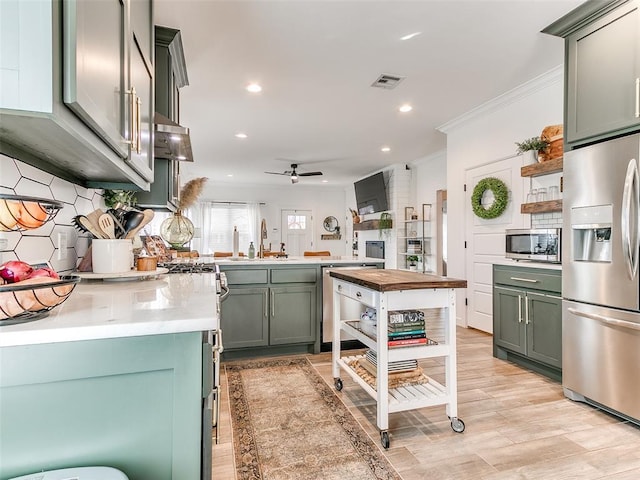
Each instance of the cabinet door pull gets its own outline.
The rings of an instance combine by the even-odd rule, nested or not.
[[[360,291],[359,291],[357,293],[356,291],[356,296],[359,300],[362,296],[362,295]]]
[[[521,323],[522,323],[522,296],[520,295],[518,295],[518,314],[519,312],[518,318],[518,322]]]
[[[130,88],[132,89],[126,91],[125,94],[129,96],[129,120],[128,124],[129,130],[128,139],[124,142],[129,145],[130,145],[132,150],[137,150],[137,133],[135,132],[137,124],[135,114],[137,104],[136,99],[136,94],[135,87]]]
[[[525,299],[525,325],[527,325],[530,323],[529,318],[529,300],[527,299]]]
[[[635,83],[635,116],[636,118],[640,118],[640,78],[636,78]]]
[[[510,277],[511,280],[517,281],[521,281],[531,283],[537,283],[540,281],[538,280],[525,278],[515,277]]]
[[[275,296],[273,291],[271,291],[271,316],[274,317],[275,317]]]
[[[136,128],[137,132],[136,149],[136,153],[141,155],[142,147],[141,149],[142,143],[142,130],[141,115],[142,99],[138,96],[136,96]]]
[[[266,290],[265,289],[264,296],[264,316],[265,318],[268,317],[268,310],[269,312],[268,303],[268,294]]]

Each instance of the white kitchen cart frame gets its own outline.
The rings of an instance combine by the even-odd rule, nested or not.
[[[333,310],[334,324],[332,350],[333,375],[336,390],[341,391],[343,385],[340,376],[341,368],[377,402],[377,425],[380,431],[382,447],[388,448],[390,443],[388,431],[388,415],[392,413],[439,405],[446,405],[446,413],[450,420],[452,429],[459,434],[465,430],[464,422],[457,417],[456,330],[456,303],[455,288],[444,287],[449,283],[443,280],[442,287],[426,288],[419,283],[415,283],[402,290],[385,290],[383,285],[379,291],[356,283],[345,273],[333,278]],[[448,315],[444,327],[444,342],[433,345],[388,348],[387,341],[388,312],[398,310],[442,308],[448,308]],[[445,386],[429,377],[425,384],[388,389],[388,362],[428,358],[445,357]],[[340,346],[341,329],[345,331],[377,353],[377,389],[368,384],[348,363],[363,356],[351,356],[341,357]],[[377,313],[376,339],[358,328],[357,319],[341,319],[341,296],[353,299],[367,306],[375,308]],[[404,272],[433,279],[423,284],[434,285],[440,277]]]

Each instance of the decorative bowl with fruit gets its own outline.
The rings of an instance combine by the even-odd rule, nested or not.
[[[19,261],[10,261],[0,265],[0,326],[9,325],[42,318],[51,310],[65,301],[81,279],[77,276],[60,276],[50,267],[35,268],[27,263]]]
[[[0,231],[23,231],[38,228],[55,217],[58,212],[63,206],[62,202],[54,200],[40,198],[19,196],[4,194],[0,194]]]

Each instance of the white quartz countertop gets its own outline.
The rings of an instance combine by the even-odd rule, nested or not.
[[[0,347],[150,335],[203,331],[217,328],[219,320],[216,304],[215,274],[170,274],[157,277],[153,279],[120,281],[81,281],[66,301],[51,311],[46,318],[14,325],[0,326]]]
[[[204,256],[193,258],[180,258],[173,261],[197,263],[201,263],[214,262],[221,266],[230,265],[289,265],[293,264],[312,265],[331,265],[348,264],[377,263],[384,264],[384,259],[364,257],[346,256],[336,256],[318,257],[314,256],[304,257],[296,257],[280,258],[272,257],[248,259],[247,257],[215,257]]]

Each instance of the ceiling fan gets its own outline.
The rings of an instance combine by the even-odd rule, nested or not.
[[[281,175],[285,175],[290,176],[291,182],[293,184],[298,183],[300,177],[315,176],[319,176],[324,174],[319,171],[311,172],[297,173],[296,168],[297,170],[298,164],[293,163],[295,164],[291,164],[291,170],[287,170],[283,172],[264,172],[268,174]]]

